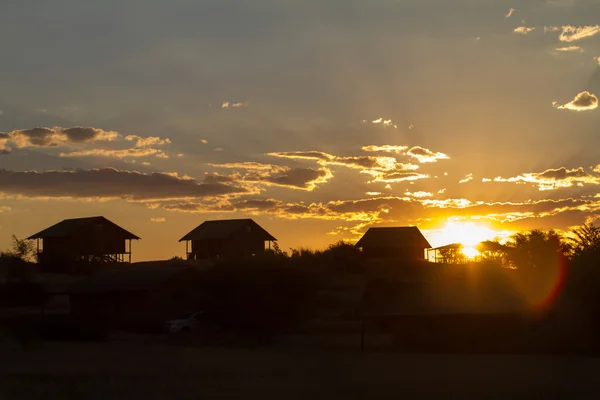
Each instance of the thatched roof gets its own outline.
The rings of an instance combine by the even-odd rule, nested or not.
[[[132,233],[124,229],[102,216],[91,217],[70,219],[66,219],[29,237],[27,239],[62,238],[77,236],[79,231],[84,228],[94,225],[102,224],[105,225],[111,225],[117,228],[123,232],[126,239],[140,240],[140,238]]]
[[[368,230],[360,240],[356,243],[356,247],[401,247],[408,247],[431,248],[431,246],[417,227],[373,227],[368,229]]]
[[[277,239],[270,234],[259,225],[251,219],[233,219],[229,220],[219,220],[205,221],[178,241],[195,240],[218,239],[226,239],[243,229],[249,228],[253,232],[255,237],[260,236],[266,241],[276,241]]]

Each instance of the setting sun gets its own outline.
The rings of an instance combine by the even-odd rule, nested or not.
[[[436,247],[453,243],[459,243],[463,245],[462,252],[467,258],[473,258],[480,254],[475,247],[483,241],[498,238],[502,239],[510,235],[510,232],[504,231],[496,231],[484,225],[480,225],[473,222],[448,221],[442,229],[428,231],[427,233],[432,245]]]
[[[461,251],[468,259],[470,259],[474,258],[479,255],[479,251],[474,247],[463,247]]]

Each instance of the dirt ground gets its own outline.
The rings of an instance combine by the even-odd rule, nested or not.
[[[0,400],[25,399],[213,399],[323,399],[428,398],[542,398],[594,399],[600,395],[600,382],[597,378],[600,359],[541,356],[480,356],[384,354],[353,351],[295,351],[289,348],[251,349],[195,348],[113,341],[104,343],[19,343],[6,337],[0,340]]]

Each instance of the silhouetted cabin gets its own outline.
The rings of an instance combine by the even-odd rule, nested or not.
[[[269,249],[272,241],[278,240],[270,234],[255,222],[251,219],[235,219],[233,220],[223,220],[205,221],[178,241],[186,241],[186,250],[187,258],[195,260],[202,259],[229,258],[237,258],[248,257],[265,252],[265,242],[268,242]],[[191,247],[188,245],[191,241]]]
[[[369,228],[362,238],[357,242],[356,247],[361,248],[366,258],[400,258],[404,260],[425,260],[425,249],[431,248],[431,246],[417,227],[377,227],[375,228]]]
[[[145,268],[128,267],[124,268],[109,268],[101,270],[77,283],[70,288],[54,295],[60,294],[69,296],[70,315],[80,320],[94,320],[114,326],[133,327],[149,324],[160,327],[165,320],[179,317],[187,312],[199,311],[193,308],[198,305],[198,272],[190,268],[172,267],[153,267]]]
[[[42,264],[49,264],[88,261],[112,263],[117,262],[131,262],[131,240],[139,240],[140,238],[101,216],[84,218],[67,219],[29,237],[29,239],[37,239],[37,251],[38,261]]]

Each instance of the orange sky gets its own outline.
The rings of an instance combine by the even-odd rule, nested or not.
[[[0,248],[8,247],[11,233],[23,238],[66,218],[102,215],[143,238],[133,246],[134,260],[161,259],[185,253],[178,239],[206,219],[251,217],[279,239],[282,250],[302,246],[321,248],[340,239],[356,240],[369,226],[417,225],[433,245],[506,237],[517,230],[534,228],[568,230],[571,226],[598,220],[600,205],[600,158],[598,150],[600,75],[600,28],[591,16],[600,15],[600,4],[562,0],[519,3],[466,0],[457,2],[403,0],[281,2],[258,0],[251,7],[239,1],[148,1],[142,9],[127,4],[118,10],[105,5],[63,0],[64,6],[9,4],[0,16],[0,34],[14,39],[0,44],[5,61],[0,68]]]

